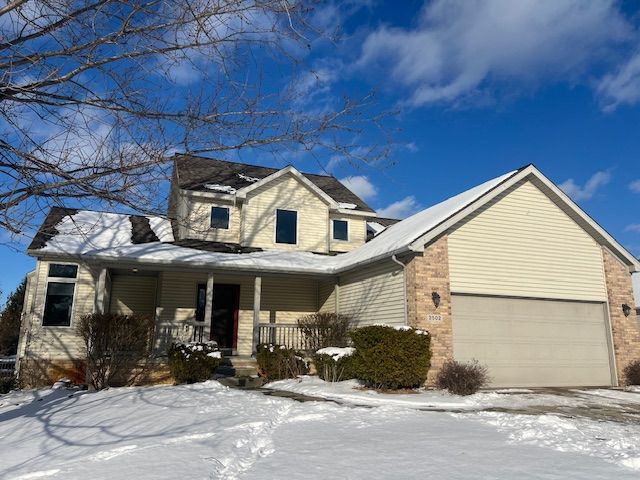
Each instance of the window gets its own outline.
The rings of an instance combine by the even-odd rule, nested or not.
[[[211,207],[211,227],[219,229],[229,229],[229,208],[225,207]]]
[[[297,212],[290,210],[282,210],[278,209],[276,212],[276,243],[291,244],[297,244]]]
[[[338,240],[348,241],[348,222],[345,220],[333,220],[333,239]]]
[[[195,320],[199,322],[204,322],[205,318],[206,300],[206,284],[197,284],[196,311],[196,316]]]
[[[78,266],[69,264],[50,264],[48,276],[50,277],[71,278],[75,279],[77,276],[77,272]]]
[[[44,313],[43,318],[43,326],[70,326],[74,295],[78,266],[67,264],[50,264],[48,275],[49,279],[47,283]]]

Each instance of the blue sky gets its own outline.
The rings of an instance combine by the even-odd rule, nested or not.
[[[308,108],[338,99],[342,94],[357,95],[375,88],[379,109],[398,112],[386,122],[394,137],[390,160],[372,165],[351,163],[339,157],[319,159],[325,169],[341,179],[351,177],[348,182],[373,207],[388,216],[406,216],[483,181],[532,162],[563,188],[596,220],[634,253],[640,256],[640,15],[636,2],[557,0],[551,2],[496,0],[437,0],[430,2],[413,1],[399,2],[366,1],[319,8],[313,20],[328,27],[341,22],[344,33],[336,44],[317,40],[304,58],[301,75],[309,74]],[[0,286],[4,293],[12,289],[36,263],[21,253],[0,246],[5,267]],[[302,154],[275,161],[248,151],[239,157],[248,162],[278,166],[290,161],[303,171],[319,171],[318,161]],[[373,141],[379,133],[372,127],[360,135]]]

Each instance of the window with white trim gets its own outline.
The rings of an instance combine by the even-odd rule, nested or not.
[[[335,240],[348,241],[348,221],[344,220],[340,220],[334,219],[333,222],[333,239]]]
[[[215,206],[211,208],[211,227],[218,229],[229,229],[230,209],[227,207],[215,207]]]
[[[297,244],[297,211],[290,210],[276,209],[276,232],[275,239],[276,243],[287,244]]]
[[[44,311],[42,324],[45,326],[62,326],[67,327],[71,325],[71,320],[78,269],[78,265],[68,264],[61,264],[51,263],[49,266],[46,288],[46,294]]]

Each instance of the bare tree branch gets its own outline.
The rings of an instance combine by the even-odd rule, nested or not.
[[[389,153],[385,134],[375,142],[358,142],[364,127],[381,124],[383,118],[373,113],[373,96],[326,101],[317,109],[308,104],[308,91],[296,85],[305,69],[303,59],[314,40],[325,34],[312,26],[313,0],[17,0],[0,2],[0,227],[18,236],[31,230],[41,214],[51,206],[71,202],[76,206],[104,202],[150,213],[164,210],[166,201],[157,195],[159,184],[168,178],[168,152],[206,153],[224,157],[241,151],[262,152],[275,155],[293,151],[334,153],[356,161],[375,161]]]

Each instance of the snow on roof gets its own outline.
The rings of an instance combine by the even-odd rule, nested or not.
[[[417,213],[412,216],[389,227],[364,245],[350,252],[340,255],[342,269],[379,258],[397,253],[407,248],[410,244],[445,220],[488,192],[516,173],[518,171],[513,171],[493,179],[442,202]]]
[[[238,191],[234,188],[230,186],[218,184],[209,184],[209,183],[204,185],[204,189],[216,191],[233,195],[234,194]]]
[[[155,242],[149,243],[94,250],[85,252],[82,257],[106,260],[112,259],[133,260],[141,263],[158,264],[177,264],[199,266],[214,266],[219,269],[254,270],[279,272],[328,274],[332,272],[335,258],[308,252],[271,250],[241,254],[204,251],[172,244]]]
[[[237,173],[238,177],[246,181],[253,183],[257,182],[261,180],[261,178],[250,176],[243,173]]]
[[[45,248],[37,251],[44,253],[74,254],[92,258],[130,260],[151,263],[196,264],[219,268],[246,269],[327,274],[333,274],[348,270],[360,264],[369,263],[408,249],[409,245],[442,222],[479,198],[516,173],[510,172],[480,185],[431,207],[388,227],[366,244],[352,251],[336,256],[319,255],[308,252],[269,250],[258,252],[238,254],[234,253],[210,252],[161,242],[173,242],[170,221],[156,217],[149,217],[149,223],[160,242],[134,244],[131,240],[131,227],[128,215],[83,211],[65,217],[56,227],[58,234],[47,241]]]
[[[55,226],[57,233],[46,241],[46,248],[39,250],[49,253],[54,253],[75,255],[84,254],[96,250],[102,250],[134,245],[132,238],[132,224],[130,215],[82,210],[74,214],[64,216],[60,222]],[[173,236],[170,221],[159,217],[147,217],[151,228],[160,241],[173,241]]]
[[[635,300],[636,306],[638,308],[640,308],[640,272],[636,273],[632,273],[632,282]]]
[[[357,205],[353,203],[338,202],[336,206],[340,209],[356,209],[357,207]]]
[[[386,229],[387,227],[377,222],[367,222],[366,224],[368,229],[372,231],[374,235],[377,235]]]

